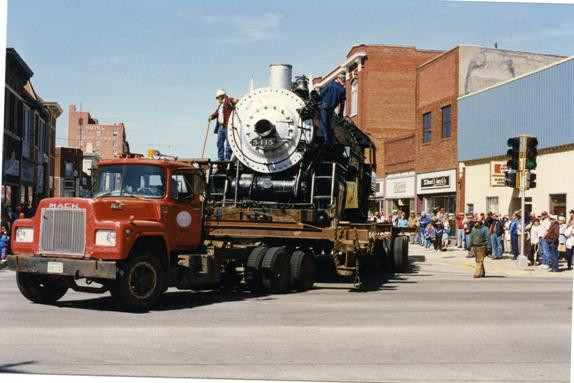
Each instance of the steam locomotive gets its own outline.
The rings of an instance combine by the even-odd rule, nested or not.
[[[269,86],[252,90],[237,102],[228,122],[228,141],[233,153],[232,161],[213,162],[208,175],[210,198],[215,208],[234,206],[257,209],[304,209],[312,212],[305,220],[321,227],[326,227],[337,221],[366,222],[368,210],[368,199],[372,192],[373,176],[375,169],[375,147],[371,139],[365,134],[349,119],[332,115],[331,128],[335,138],[334,145],[326,147],[319,133],[320,93],[309,87],[309,79],[304,76],[298,76],[293,83],[291,65],[270,65]]]

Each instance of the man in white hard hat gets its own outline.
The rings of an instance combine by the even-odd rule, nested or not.
[[[227,96],[225,89],[219,89],[216,93],[216,98],[218,101],[217,109],[208,117],[208,121],[216,120],[215,132],[218,136],[217,141],[218,161],[229,161],[231,157],[232,152],[227,139],[227,129],[229,118],[234,107],[237,102],[237,100]]]

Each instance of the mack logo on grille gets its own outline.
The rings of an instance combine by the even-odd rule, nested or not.
[[[58,209],[67,208],[71,208],[78,209],[79,207],[79,205],[75,203],[50,203],[49,206],[49,208],[60,208]]]

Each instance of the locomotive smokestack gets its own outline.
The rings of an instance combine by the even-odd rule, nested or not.
[[[270,64],[269,81],[269,87],[288,89],[286,90],[291,90],[292,86],[292,66],[288,64]]]

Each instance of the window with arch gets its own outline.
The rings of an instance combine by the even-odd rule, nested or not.
[[[350,112],[350,116],[355,116],[358,112],[358,81],[356,78],[352,80],[351,85],[351,101]]]

